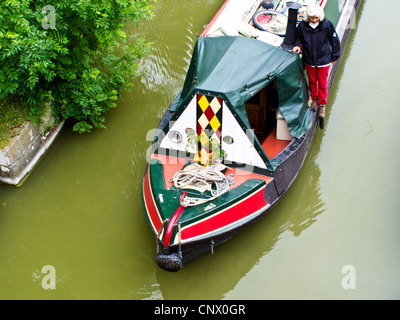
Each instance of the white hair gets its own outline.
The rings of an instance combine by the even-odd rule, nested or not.
[[[323,21],[325,17],[324,10],[318,5],[313,4],[309,6],[308,6],[306,10],[306,15],[305,20],[309,22],[308,17],[318,17],[320,21]]]

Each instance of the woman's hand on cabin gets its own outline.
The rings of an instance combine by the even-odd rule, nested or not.
[[[292,50],[292,51],[296,53],[300,53],[301,52],[301,48],[298,46],[294,46]]]

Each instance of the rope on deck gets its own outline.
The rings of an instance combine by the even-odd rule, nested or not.
[[[176,172],[172,179],[175,187],[181,189],[190,189],[198,191],[202,193],[208,191],[211,193],[211,197],[206,197],[202,198],[186,196],[181,202],[180,204],[185,207],[198,205],[215,199],[228,191],[234,183],[233,173],[226,176],[221,172],[228,167],[220,163],[210,167],[205,167],[196,163],[189,165],[182,170]]]

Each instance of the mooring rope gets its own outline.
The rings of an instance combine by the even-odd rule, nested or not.
[[[189,165],[182,170],[176,172],[172,179],[175,187],[181,189],[191,189],[203,193],[208,190],[211,194],[211,197],[200,198],[187,196],[182,200],[180,204],[185,207],[198,205],[215,199],[228,191],[234,182],[233,173],[226,176],[221,172],[227,167],[224,165],[219,163],[213,166],[207,168],[196,163]]]

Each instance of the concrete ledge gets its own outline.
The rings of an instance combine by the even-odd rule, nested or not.
[[[50,147],[61,130],[65,122],[64,120],[44,135],[42,135],[41,129],[35,126],[29,122],[25,122],[17,134],[6,147],[0,150],[0,181],[12,185],[20,185],[23,180],[32,170],[41,158]]]

